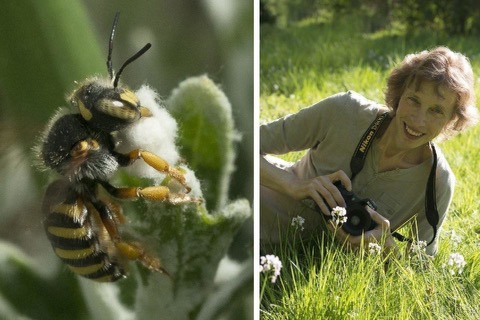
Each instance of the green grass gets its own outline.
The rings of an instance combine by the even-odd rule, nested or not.
[[[439,252],[432,261],[421,255],[404,254],[401,259],[393,261],[385,272],[383,257],[360,252],[354,253],[346,252],[330,239],[315,239],[310,242],[301,242],[298,234],[289,236],[290,241],[270,249],[263,249],[263,254],[275,254],[282,260],[283,268],[277,282],[273,284],[262,274],[260,283],[262,288],[261,315],[262,319],[480,319],[480,254],[478,250],[480,227],[480,216],[478,209],[480,186],[478,175],[480,164],[480,128],[476,127],[440,144],[457,178],[456,192],[440,240]],[[386,79],[392,67],[407,54],[440,45],[465,53],[470,59],[476,75],[480,77],[480,56],[477,52],[480,40],[466,37],[449,38],[433,34],[404,35],[401,29],[370,33],[364,32],[367,22],[357,17],[347,17],[331,23],[300,23],[283,29],[267,26],[261,28],[260,105],[260,123],[264,123],[298,110],[332,94],[348,90],[354,90],[373,100],[382,102]],[[463,274],[450,275],[443,266],[453,252],[461,253],[467,262]],[[292,162],[302,156],[301,152],[281,156]],[[459,244],[455,244],[450,235],[453,230],[463,238]],[[477,85],[477,97],[480,92]]]

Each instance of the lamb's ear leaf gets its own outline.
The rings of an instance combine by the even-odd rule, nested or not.
[[[209,214],[203,205],[174,205],[162,203],[155,204],[147,203],[145,211],[133,217],[130,225],[133,230],[142,236],[149,250],[160,258],[165,269],[171,274],[172,278],[160,273],[149,271],[138,263],[130,263],[130,272],[129,279],[119,282],[120,296],[130,295],[133,289],[135,302],[129,308],[138,319],[186,319],[195,318],[211,295],[215,293],[214,279],[220,262],[224,257],[237,231],[251,214],[249,202],[245,200],[238,200],[226,205],[222,210]],[[123,309],[123,314],[128,311],[125,306],[118,303],[118,299],[111,299],[111,306],[103,305],[104,297],[115,297],[109,286],[100,285],[91,281],[81,281],[84,295],[90,297],[87,302],[94,317],[104,317],[106,313],[113,314],[113,309]],[[129,285],[123,286],[126,281],[132,281],[135,285],[134,289]],[[225,291],[232,295],[238,288],[234,287]]]
[[[202,184],[202,189],[208,210],[218,210],[226,204],[228,197],[230,178],[234,165],[235,154],[234,149],[234,142],[239,137],[234,128],[231,105],[224,92],[210,79],[206,75],[190,78],[182,82],[172,93],[167,102],[167,108],[178,122],[180,131],[179,138],[180,151],[183,157],[187,160],[188,164],[195,172]]]

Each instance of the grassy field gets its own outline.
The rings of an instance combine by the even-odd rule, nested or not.
[[[429,259],[420,251],[407,253],[399,260],[392,261],[386,271],[382,255],[365,252],[349,253],[342,250],[330,239],[319,239],[306,243],[297,240],[286,242],[264,254],[276,254],[282,262],[281,272],[275,283],[270,282],[269,273],[261,273],[261,319],[480,319],[480,253],[479,249],[480,217],[478,209],[480,186],[478,175],[480,164],[480,128],[478,127],[440,144],[457,178],[457,186],[452,205],[441,235],[439,251],[435,259]],[[281,29],[270,26],[261,26],[260,105],[260,123],[264,123],[298,110],[332,94],[348,90],[354,90],[373,100],[382,102],[386,78],[390,70],[407,54],[440,45],[465,53],[470,59],[476,75],[480,77],[480,39],[461,37],[450,38],[430,33],[406,35],[400,30],[369,32],[369,25],[363,19],[346,17],[333,23],[304,22]],[[460,254],[465,260],[464,271],[460,273],[449,264],[456,256],[451,254]],[[291,153],[282,158],[292,161],[300,157],[302,153]],[[298,228],[292,227],[292,233],[302,232]],[[288,238],[299,239],[297,234]],[[476,96],[480,97],[479,85]]]

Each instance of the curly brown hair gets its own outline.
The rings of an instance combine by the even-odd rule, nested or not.
[[[390,109],[395,112],[398,107],[399,102],[404,90],[412,84],[418,88],[423,81],[430,81],[435,83],[437,87],[442,86],[452,91],[456,94],[457,98],[452,117],[445,127],[442,133],[445,137],[451,136],[477,123],[479,118],[478,111],[475,105],[474,77],[471,65],[467,57],[460,53],[454,52],[448,48],[444,47],[438,47],[428,51],[427,50],[417,53],[407,55],[398,67],[394,68],[387,80],[387,88],[385,94],[385,102]]]

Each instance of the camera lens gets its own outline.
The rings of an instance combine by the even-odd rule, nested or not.
[[[356,216],[358,215],[354,215],[350,217],[350,224],[353,226],[357,226],[361,225],[361,221],[360,217]]]
[[[347,208],[347,221],[341,227],[348,233],[354,235],[360,235],[364,232],[372,229],[375,223],[371,219],[369,212],[360,204],[355,203],[348,207]]]

